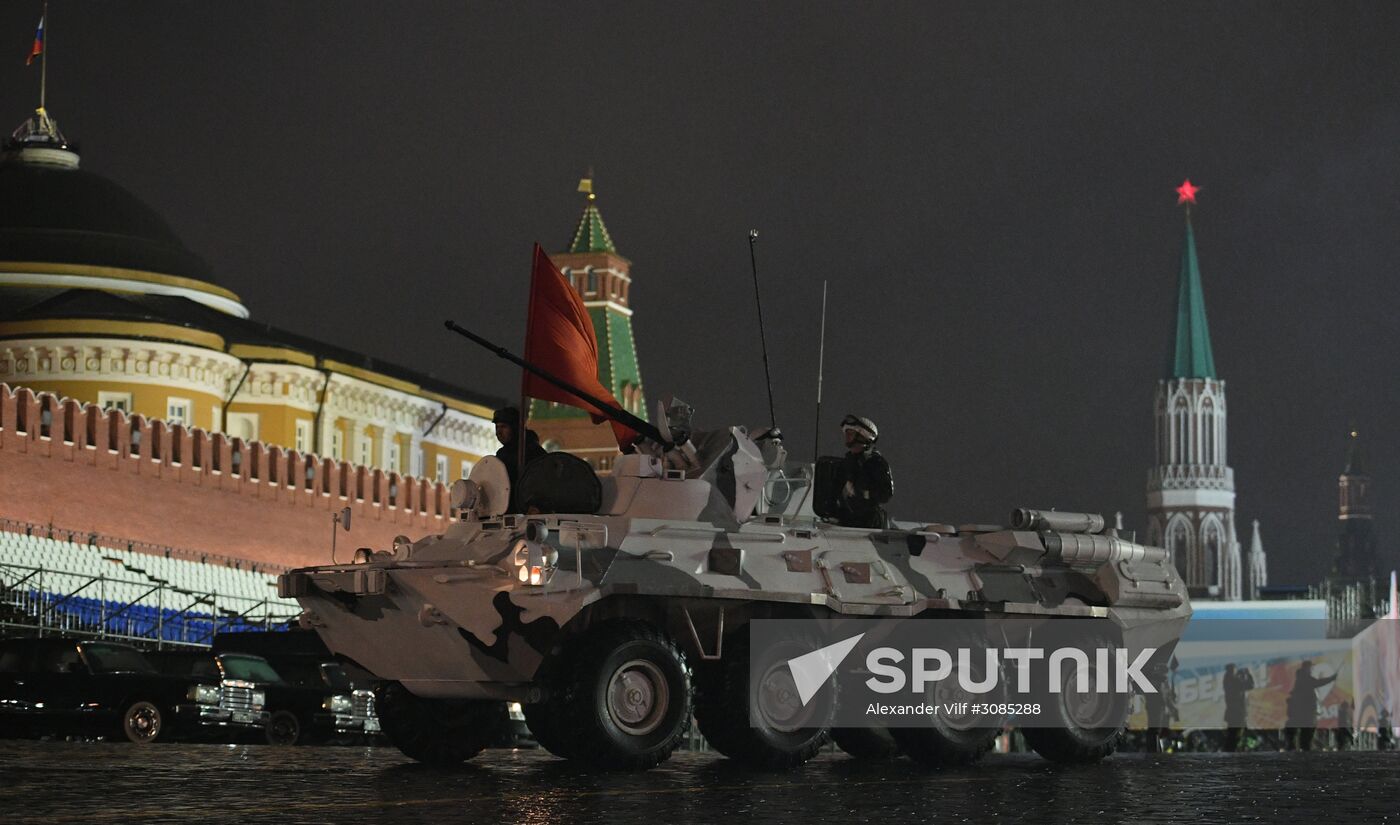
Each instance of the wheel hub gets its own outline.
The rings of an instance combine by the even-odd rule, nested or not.
[[[775,729],[787,732],[799,729],[804,708],[800,700],[794,679],[786,662],[768,668],[759,683],[757,699],[759,712],[762,718]]]
[[[638,659],[626,663],[613,672],[607,690],[607,707],[609,715],[615,725],[624,732],[636,736],[646,735],[657,729],[661,724],[669,707],[670,690],[664,675],[656,664],[649,661]]]
[[[136,710],[129,718],[128,727],[136,736],[142,739],[150,739],[159,733],[159,721],[157,713],[152,708],[143,707]]]
[[[1089,692],[1081,692],[1077,690],[1078,673],[1076,668],[1070,668],[1064,678],[1061,693],[1061,697],[1066,719],[1076,727],[1085,730],[1115,726],[1114,716],[1118,700],[1111,692],[1099,693],[1094,690],[1100,675],[1092,665],[1088,670]]]

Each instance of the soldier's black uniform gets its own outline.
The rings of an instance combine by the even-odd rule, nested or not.
[[[517,465],[518,455],[518,434],[496,451],[496,457],[505,463],[513,490],[518,481],[520,474],[520,469]],[[527,465],[535,459],[547,454],[541,445],[537,433],[532,430],[527,430],[523,465]]]
[[[881,505],[889,501],[893,493],[892,473],[889,465],[882,455],[871,446],[858,453],[847,453],[843,458],[838,474],[837,522],[844,526],[879,529],[887,526],[888,516]]]

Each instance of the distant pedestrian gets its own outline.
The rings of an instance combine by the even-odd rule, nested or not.
[[[1171,734],[1170,726],[1175,705],[1174,700],[1174,689],[1165,663],[1156,663],[1148,666],[1147,675],[1156,690],[1152,693],[1144,693],[1144,701],[1147,718],[1146,746],[1147,752],[1158,753],[1164,750]]]
[[[1226,665],[1222,683],[1225,706],[1224,714],[1225,732],[1223,750],[1227,752],[1237,751],[1246,731],[1248,720],[1248,692],[1255,687],[1253,675],[1248,668],[1237,668],[1234,662]]]
[[[1390,751],[1393,747],[1393,724],[1387,708],[1382,708],[1379,715],[1377,730],[1377,750],[1384,751]]]
[[[1316,689],[1332,682],[1337,678],[1337,674],[1324,678],[1315,677],[1312,672],[1312,662],[1305,659],[1297,669],[1292,689],[1287,699],[1287,750],[1310,750],[1316,728],[1317,716],[1317,698]]]
[[[1338,706],[1336,726],[1336,736],[1335,743],[1337,751],[1344,751],[1350,749],[1354,739],[1352,724],[1353,724],[1353,706],[1349,701],[1343,700]]]

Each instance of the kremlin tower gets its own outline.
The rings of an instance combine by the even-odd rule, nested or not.
[[[1149,473],[1147,498],[1150,542],[1167,549],[1193,596],[1237,601],[1246,593],[1254,596],[1265,581],[1265,559],[1256,521],[1248,559],[1250,580],[1246,583],[1235,521],[1235,491],[1233,471],[1226,463],[1227,428],[1225,382],[1218,377],[1212,351],[1191,215],[1198,189],[1187,180],[1178,190],[1178,203],[1185,206],[1185,231],[1178,290],[1174,346],[1164,377],[1158,383],[1155,400],[1155,465]]]
[[[581,296],[596,333],[598,349],[598,376],[600,383],[612,393],[623,409],[648,421],[631,323],[630,292],[630,261],[618,254],[598,209],[591,175],[581,181],[578,190],[585,195],[583,208],[567,252],[551,254],[550,258]],[[618,452],[616,439],[608,423],[594,425],[585,410],[548,401],[532,400],[528,425],[537,432],[548,450],[566,450],[588,461],[595,469],[607,471]]]

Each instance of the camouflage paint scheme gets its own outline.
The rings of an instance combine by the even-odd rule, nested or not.
[[[278,591],[303,605],[302,625],[316,629],[331,650],[421,696],[541,700],[536,674],[546,657],[597,621],[621,616],[648,619],[667,631],[694,660],[720,656],[724,637],[752,618],[871,616],[1023,617],[1034,623],[1053,617],[1102,618],[1119,626],[1126,647],[1174,648],[1191,613],[1184,585],[1165,552],[1104,533],[1006,529],[993,525],[902,524],[891,530],[845,528],[815,518],[803,473],[787,478],[738,427],[692,439],[699,452],[679,470],[674,456],[657,451],[620,456],[610,477],[602,478],[603,500],[598,514],[489,515],[467,512],[444,533],[369,555],[355,564],[302,568],[281,576]],[[521,582],[521,562],[546,567],[542,584]],[[777,490],[784,506],[769,500]]]

